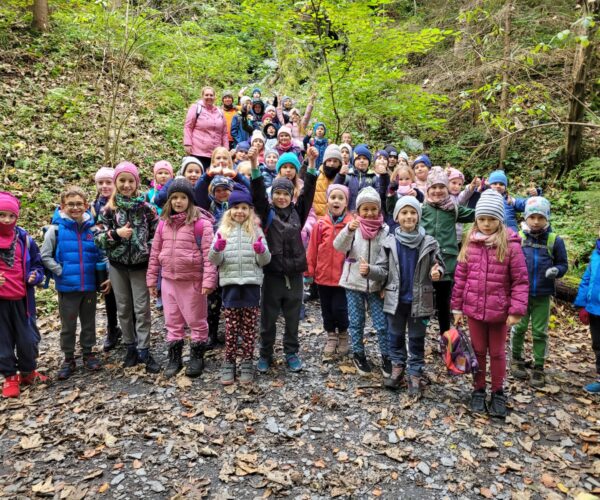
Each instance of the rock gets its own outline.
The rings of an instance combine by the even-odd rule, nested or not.
[[[441,464],[446,467],[454,467],[455,461],[452,456],[442,456],[440,462],[441,460]]]
[[[279,427],[276,422],[274,417],[267,417],[266,427],[268,431],[276,435],[279,431]]]
[[[117,475],[111,480],[111,485],[115,486],[122,482],[125,478],[125,474],[123,473],[121,473]]]
[[[392,444],[397,444],[399,441],[399,439],[396,432],[394,431],[392,431],[388,433],[388,442]]]
[[[417,466],[417,469],[422,473],[427,476],[430,474],[430,467],[425,462],[421,461]]]
[[[150,486],[151,490],[157,493],[164,492],[165,490],[165,486],[164,488],[163,484],[158,481],[148,481],[148,485]]]

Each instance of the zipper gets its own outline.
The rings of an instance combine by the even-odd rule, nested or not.
[[[173,235],[172,239],[171,258],[170,260],[171,270],[175,276],[175,262],[174,253],[176,242],[177,231],[175,227],[173,227],[172,230]]]
[[[80,264],[81,286],[81,291],[84,291],[85,285],[84,269],[82,244],[81,233],[78,227],[77,235]]]
[[[533,276],[533,282],[532,293],[529,295],[535,296],[537,288],[537,272],[534,272],[537,270],[538,266],[538,248],[533,248],[533,268],[532,272]]]

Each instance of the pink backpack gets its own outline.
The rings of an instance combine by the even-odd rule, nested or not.
[[[469,337],[460,327],[456,327],[444,332],[440,337],[441,354],[449,373],[454,375],[475,374],[480,369]]]

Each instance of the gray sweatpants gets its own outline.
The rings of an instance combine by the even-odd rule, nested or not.
[[[151,320],[150,309],[150,297],[146,282],[146,269],[137,270],[119,269],[110,265],[109,276],[115,296],[119,321],[123,334],[123,344],[136,344],[139,349],[149,349]],[[135,331],[133,317],[135,313]]]
[[[78,317],[81,325],[80,341],[81,350],[83,355],[91,354],[96,341],[96,303],[97,299],[95,290],[91,292],[58,292],[59,313],[61,321],[61,327],[60,342],[61,348],[66,358],[73,358],[75,352],[77,324]]]

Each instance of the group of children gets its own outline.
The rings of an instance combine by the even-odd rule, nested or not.
[[[349,146],[346,157],[339,146],[330,143],[321,153],[315,144],[306,144],[306,169],[292,150],[270,159],[264,152],[264,142],[258,136],[245,153],[250,172],[242,173],[226,148],[215,148],[207,171],[194,156],[184,158],[177,177],[168,161],[155,163],[152,189],[143,195],[138,167],[129,162],[99,169],[95,177],[98,193],[92,204],[80,187],[65,188],[39,251],[34,241],[16,225],[20,202],[9,193],[0,193],[0,367],[4,377],[3,396],[17,397],[21,387],[47,378],[34,370],[38,343],[33,288],[42,281],[45,268],[55,280],[62,326],[60,340],[64,359],[56,378],[67,379],[76,369],[75,352],[77,319],[81,322],[80,343],[83,365],[88,371],[102,368],[94,352],[97,291],[105,295],[108,322],[104,350],[110,352],[121,338],[126,347],[124,367],[142,363],[149,374],[162,370],[150,351],[150,297],[161,297],[169,352],[164,377],[171,377],[181,371],[186,332],[189,328],[190,354],[185,374],[194,378],[204,371],[204,353],[218,343],[219,317],[225,320],[225,346],[220,378],[223,385],[253,382],[256,328],[260,320],[259,372],[267,372],[273,363],[277,319],[284,314],[283,350],[289,371],[302,370],[298,332],[305,284],[316,283],[327,340],[322,352],[325,363],[349,355],[360,374],[374,370],[365,352],[364,329],[368,310],[377,337],[385,386],[393,390],[406,386],[410,395],[420,396],[426,383],[424,345],[429,319],[437,313],[441,333],[466,321],[480,368],[474,378],[471,409],[499,417],[506,416],[505,375],[507,334],[511,329],[513,376],[528,379],[523,342],[531,320],[534,364],[530,384],[543,386],[550,304],[555,280],[567,272],[566,245],[550,226],[550,203],[531,187],[528,199],[509,196],[504,171],[493,172],[486,182],[476,178],[467,186],[461,171],[434,167],[426,154],[412,160],[391,146],[372,155],[367,145]],[[600,239],[582,283],[577,301],[582,322],[590,325],[600,375]],[[486,398],[486,357],[490,357],[491,401]],[[524,211],[524,220],[519,231],[514,211]],[[600,379],[585,388],[600,393]],[[461,239],[462,224],[473,223]]]

